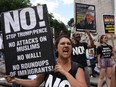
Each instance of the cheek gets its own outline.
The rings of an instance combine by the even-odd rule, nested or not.
[[[105,43],[109,41],[106,39],[104,39],[103,42],[105,42]]]
[[[62,48],[61,46],[58,46],[57,51],[60,52]]]
[[[73,51],[72,46],[70,49],[71,49],[71,54]]]

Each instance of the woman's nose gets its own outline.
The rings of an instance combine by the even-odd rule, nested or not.
[[[65,42],[65,46],[68,46],[67,42],[66,44]]]

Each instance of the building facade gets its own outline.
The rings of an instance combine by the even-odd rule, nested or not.
[[[103,19],[103,15],[114,15],[114,0],[74,0],[74,3],[79,3],[86,4],[95,5],[95,11],[96,25],[96,34],[92,34],[93,37],[95,41],[95,44],[98,45],[98,41],[99,37],[103,34],[105,34],[104,23]],[[114,45],[116,44],[116,35],[115,34],[111,34],[107,33],[107,34],[109,38],[109,44]],[[76,31],[75,27],[72,32],[72,33]],[[76,16],[75,14],[74,17]],[[74,7],[75,8],[75,4]],[[75,13],[75,9],[74,10]]]

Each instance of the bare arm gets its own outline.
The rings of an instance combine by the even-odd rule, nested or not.
[[[37,87],[43,82],[44,78],[44,74],[40,74],[36,77],[37,78],[33,80],[27,79],[22,79],[14,77],[14,78],[7,76],[5,77],[8,82],[10,83],[14,83],[28,87]]]
[[[113,50],[113,58],[116,63],[116,47],[114,47]]]
[[[82,68],[78,68],[75,78],[76,77],[75,79],[68,71],[66,71],[62,66],[58,65],[55,67],[55,71],[58,72],[59,72],[65,76],[66,76],[66,77],[69,82],[71,86],[72,87],[87,87],[87,85],[85,79],[84,72]]]
[[[69,73],[67,72],[65,75],[70,83],[71,85],[71,87],[87,87],[87,85],[85,79],[84,73],[83,69],[79,68],[78,69],[78,70],[76,74],[76,79]]]
[[[98,68],[100,69],[101,68],[100,61],[100,54],[97,55],[98,63]]]
[[[90,42],[87,46],[88,49],[91,48],[95,47],[94,46],[94,42],[91,36],[89,31],[85,30],[85,31],[87,34],[90,40]]]

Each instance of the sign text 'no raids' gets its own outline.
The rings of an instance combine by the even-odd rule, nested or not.
[[[50,27],[48,21],[48,14],[46,5],[40,5],[38,6],[31,7],[15,10],[11,11],[2,13],[2,23],[3,39],[5,54],[6,73],[7,75],[14,76],[32,75],[33,74],[42,73],[52,71],[55,63],[53,53],[53,45],[51,32]]]

